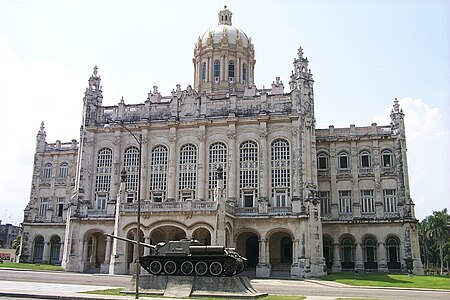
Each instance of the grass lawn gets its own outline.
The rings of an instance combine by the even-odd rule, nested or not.
[[[63,271],[63,267],[59,266],[44,264],[36,264],[22,263],[8,262],[4,262],[0,264],[0,268],[14,268],[18,269],[37,270],[44,270],[59,271]]]
[[[346,284],[356,286],[366,286],[389,287],[414,288],[446,289],[450,291],[450,276],[445,276],[435,275],[417,276],[409,277],[408,275],[398,274],[384,274],[378,273],[372,274],[364,273],[360,273],[360,275],[356,275],[352,272],[345,272],[341,273],[336,273],[320,277],[322,279]]]
[[[81,292],[85,294],[107,295],[118,296],[122,296],[127,295],[134,298],[134,294],[124,294],[120,292],[124,289],[120,288],[115,288],[117,289],[111,289],[101,290],[91,291]],[[261,297],[260,299],[269,300],[304,300],[305,298],[306,297],[296,296],[295,296],[273,295],[269,295],[265,297]],[[191,298],[191,297],[188,299],[210,300],[222,300],[225,298],[209,298],[205,297],[197,298]],[[141,296],[150,297],[162,297],[159,295],[154,295],[142,293]]]

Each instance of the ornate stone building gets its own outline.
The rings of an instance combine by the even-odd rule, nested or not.
[[[327,271],[355,270],[398,271],[412,268],[415,273],[422,273],[414,207],[410,196],[405,139],[404,115],[395,100],[389,125],[360,127],[315,129],[313,77],[301,47],[294,61],[288,88],[277,77],[269,89],[258,89],[254,83],[255,51],[251,39],[240,29],[232,25],[232,12],[225,7],[219,14],[219,24],[199,37],[194,50],[194,84],[183,90],[179,84],[170,96],[162,96],[155,86],[144,103],[127,104],[122,100],[115,106],[104,106],[100,75],[95,67],[83,99],[83,114],[80,142],[47,144],[43,124],[38,134],[30,201],[25,210],[21,261],[61,263],[67,271],[125,274],[134,272],[134,244],[107,238],[104,233],[115,234],[148,243],[184,238],[194,238],[205,244],[233,246],[248,259],[248,270],[264,277],[282,273],[294,276],[322,275]],[[137,199],[140,198],[141,230],[137,232]],[[221,167],[224,179],[218,180],[216,174]],[[142,248],[139,253],[146,255],[150,249]]]

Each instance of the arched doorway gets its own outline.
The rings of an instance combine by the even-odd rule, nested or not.
[[[247,267],[250,268],[255,268],[259,261],[259,246],[258,237],[255,235],[251,235],[246,239],[245,246],[245,250],[247,261]]]
[[[134,243],[126,243],[126,262],[129,269],[128,270],[128,271],[132,270],[130,268],[130,264],[135,262],[136,260],[136,253],[135,253],[137,245]],[[137,233],[136,227],[128,232],[126,237],[131,240],[136,241],[136,231]],[[139,238],[139,242],[144,242],[143,233],[144,232],[140,231]],[[141,244],[139,250],[139,256],[142,256],[144,252],[144,248]]]
[[[210,233],[207,229],[203,228],[198,228],[193,232],[192,237],[198,241],[203,245],[211,245],[211,237]]]
[[[330,239],[326,238],[324,238],[323,241],[323,254],[324,256],[327,269],[331,269],[332,267],[333,260],[332,253],[333,255],[332,248],[332,242]]]
[[[369,237],[364,240],[364,268],[367,270],[376,270],[378,269],[377,256],[377,243],[375,239],[371,237]]]
[[[343,270],[353,270],[355,266],[354,260],[354,256],[355,246],[354,242],[350,237],[346,237],[341,240],[341,265]]]
[[[280,262],[283,263],[287,263],[291,264],[292,262],[292,242],[291,238],[287,237],[283,237],[280,242]]]
[[[292,246],[292,238],[290,234],[285,232],[276,232],[271,234],[269,238],[269,250],[270,262],[272,269],[272,273],[290,273],[290,269],[292,262],[292,257],[293,253]]]
[[[255,270],[256,266],[259,262],[259,237],[255,233],[249,232],[245,232],[238,235],[236,239],[236,249],[242,256],[246,257],[247,261],[246,264],[248,269]]]
[[[389,271],[393,270],[397,271],[401,269],[400,254],[399,248],[400,244],[398,239],[394,237],[389,237],[386,242],[387,252],[387,263]]]
[[[44,243],[44,238],[41,236],[37,236],[34,240],[33,260],[33,263],[42,263],[43,259]]]
[[[105,260],[106,250],[106,240],[105,235],[101,232],[91,232],[86,235],[85,242],[85,246],[87,249],[85,250],[86,256],[84,258],[86,263],[84,271],[88,273],[100,273],[100,267]]]
[[[61,240],[59,236],[53,236],[50,241],[50,261],[49,263],[53,265],[59,265],[61,260],[60,260]]]

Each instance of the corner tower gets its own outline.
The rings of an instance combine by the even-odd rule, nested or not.
[[[245,87],[253,85],[254,75],[254,66],[256,62],[254,55],[254,46],[248,36],[240,29],[232,25],[232,13],[225,5],[218,15],[219,21],[217,26],[209,29],[200,37],[195,45],[193,62],[194,64],[194,88],[199,92],[203,92],[212,96],[218,96],[229,93],[243,93]]]

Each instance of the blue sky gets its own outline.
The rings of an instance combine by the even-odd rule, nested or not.
[[[178,82],[184,88],[193,82],[193,49],[199,35],[218,23],[217,14],[226,2],[233,14],[233,23],[253,39],[256,55],[255,82],[258,88],[268,87],[279,75],[287,88],[294,57],[301,45],[315,79],[315,104],[317,127],[348,127],[351,123],[364,127],[375,121],[381,124],[389,124],[388,114],[394,98],[398,97],[406,115],[408,149],[412,198],[416,203],[416,215],[420,219],[449,205],[450,162],[446,156],[450,148],[450,2],[433,0],[347,1],[261,1],[254,0],[202,1],[118,1],[55,1],[10,1],[0,0],[0,98],[3,105],[0,115],[4,127],[0,152],[0,220],[17,224],[21,222],[23,211],[29,198],[35,139],[41,121],[45,121],[48,141],[79,139],[83,94],[94,65],[98,65],[103,87],[105,105],[115,105],[123,95],[126,103],[141,103],[155,84],[161,93],[167,96]]]

